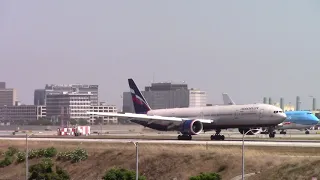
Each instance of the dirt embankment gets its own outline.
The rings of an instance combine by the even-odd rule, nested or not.
[[[217,172],[221,174],[223,178],[227,180],[241,174],[241,148],[234,146],[222,146],[180,145],[157,145],[139,144],[139,172],[147,177],[148,180],[168,180],[176,178],[178,180],[187,180],[190,176],[199,174],[201,172]],[[105,171],[110,168],[116,166],[135,170],[135,147],[132,143],[128,144],[86,143],[54,142],[35,142],[29,141],[29,149],[54,146],[60,151],[70,150],[79,147],[86,149],[89,154],[89,158],[85,161],[79,163],[73,164],[69,162],[55,162],[67,170],[73,179],[85,179],[90,180],[97,179],[101,179]],[[320,149],[302,148],[296,148],[276,149],[272,148],[246,147],[245,156],[245,172],[249,173],[261,171],[263,173],[255,176],[261,179],[265,178],[264,173],[274,172],[275,168],[282,167],[287,170],[281,170],[274,174],[271,179],[286,179],[277,177],[287,173],[292,173],[292,168],[288,170],[288,163],[292,164],[297,163],[297,158],[286,156],[289,153],[296,155],[304,155],[306,154],[319,155]],[[4,168],[0,168],[0,179],[25,179],[25,163],[20,164],[13,164]],[[8,146],[14,146],[24,151],[25,146],[25,142],[21,141],[1,141],[0,151],[4,152]],[[307,158],[299,158],[298,162],[306,162],[300,163],[297,174],[305,174],[309,171],[300,171],[306,166],[308,170],[318,166],[309,164],[320,162],[315,160],[311,161],[304,160]],[[36,163],[39,160],[31,159],[30,164]],[[316,169],[310,174],[318,172]]]

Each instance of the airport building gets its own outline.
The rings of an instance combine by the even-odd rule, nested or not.
[[[45,106],[27,105],[18,105],[16,106],[4,106],[0,107],[0,118],[1,122],[8,122],[12,123],[23,122],[38,120],[46,117],[46,108]]]
[[[99,105],[95,106],[91,106],[90,108],[90,112],[109,112],[116,113],[117,111],[117,109],[115,105],[109,105],[103,102],[100,102]],[[116,117],[102,116],[94,115],[90,115],[90,124],[96,124],[96,122],[95,121],[101,118],[103,124],[108,124],[112,123],[113,124],[117,124],[118,122],[118,118]]]
[[[194,89],[190,89],[192,90],[189,90],[189,107],[202,107],[207,105],[207,96],[205,91],[198,90]]]
[[[70,93],[75,92],[82,93],[86,93],[90,92],[92,94],[91,101],[91,105],[98,105],[98,94],[99,86],[97,85],[76,84],[66,84],[68,85],[60,84],[62,85],[54,84],[47,84],[44,89],[36,89],[34,92],[34,105],[46,105],[47,101],[47,95],[50,94],[60,94],[64,92],[68,92]]]
[[[0,82],[0,89],[5,89],[6,87],[6,83],[4,82]]]
[[[0,107],[5,106],[12,106],[16,104],[14,103],[18,100],[17,99],[16,89],[12,88],[6,88],[6,83],[4,82],[0,82]]]
[[[141,92],[152,109],[180,108],[187,107],[193,107],[206,106],[207,100],[206,92],[194,89],[188,89],[188,85],[184,83],[170,83],[164,82],[166,83],[153,83],[149,86],[145,87],[145,90]],[[131,92],[123,92],[123,107],[122,112],[134,112],[134,109],[132,101]]]
[[[282,109],[284,112],[289,111],[295,111],[295,106],[290,104],[284,104],[282,108],[281,105],[281,103],[274,103],[273,105],[278,107]]]
[[[92,94],[91,93],[91,92],[84,93],[72,92],[63,92],[58,94],[56,93],[51,93],[47,94],[46,99],[46,110],[47,110],[46,114],[48,119],[55,119],[62,118],[66,120],[75,119],[84,119],[89,121],[90,117],[90,115],[86,112],[90,111]]]

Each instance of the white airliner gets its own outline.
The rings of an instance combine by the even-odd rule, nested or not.
[[[160,131],[177,131],[181,133],[178,137],[179,140],[191,140],[193,135],[197,135],[204,131],[216,130],[216,134],[211,136],[211,140],[223,140],[225,139],[224,135],[220,135],[221,129],[238,128],[240,133],[245,133],[250,130],[252,130],[247,134],[255,134],[260,132],[252,129],[263,127],[269,128],[272,133],[276,125],[282,122],[286,119],[286,116],[281,109],[275,106],[266,104],[256,104],[234,105],[226,105],[182,108],[162,109],[158,109],[152,110],[145,99],[132,79],[128,79],[128,81],[132,97],[135,113],[118,113],[96,112],[87,112],[90,114],[94,114],[104,116],[120,117],[127,118],[132,122]]]
[[[288,116],[287,117],[286,120],[276,126],[276,127],[277,130],[281,130],[280,134],[286,134],[286,131],[284,130],[290,129],[294,129],[301,130],[305,129],[307,131],[304,133],[308,134],[310,134],[309,133],[308,129],[319,123],[319,119],[310,111],[288,111],[284,113]],[[235,105],[235,103],[227,93],[223,93],[222,96],[223,96],[223,100],[225,105]],[[269,133],[265,130],[261,130],[261,134],[267,134]]]

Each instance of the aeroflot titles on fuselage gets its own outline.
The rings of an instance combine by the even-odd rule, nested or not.
[[[239,109],[241,110],[255,110],[260,108],[258,107],[248,107],[244,108]]]

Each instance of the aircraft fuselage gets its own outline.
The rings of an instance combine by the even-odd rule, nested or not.
[[[215,129],[239,128],[244,127],[250,128],[257,127],[262,127],[275,126],[282,122],[286,119],[286,115],[282,111],[280,108],[271,105],[265,104],[248,104],[244,105],[229,105],[209,106],[203,107],[181,108],[151,110],[146,114],[153,115],[185,118],[190,120],[197,119],[211,119],[214,121],[209,124],[207,123],[203,124],[203,131],[209,131]],[[166,131],[167,130],[173,130],[179,128],[179,124],[174,124],[173,122],[161,121],[152,121],[147,123],[145,122],[140,122],[133,120],[132,121],[146,126],[154,129]],[[283,113],[274,113],[280,111]]]

